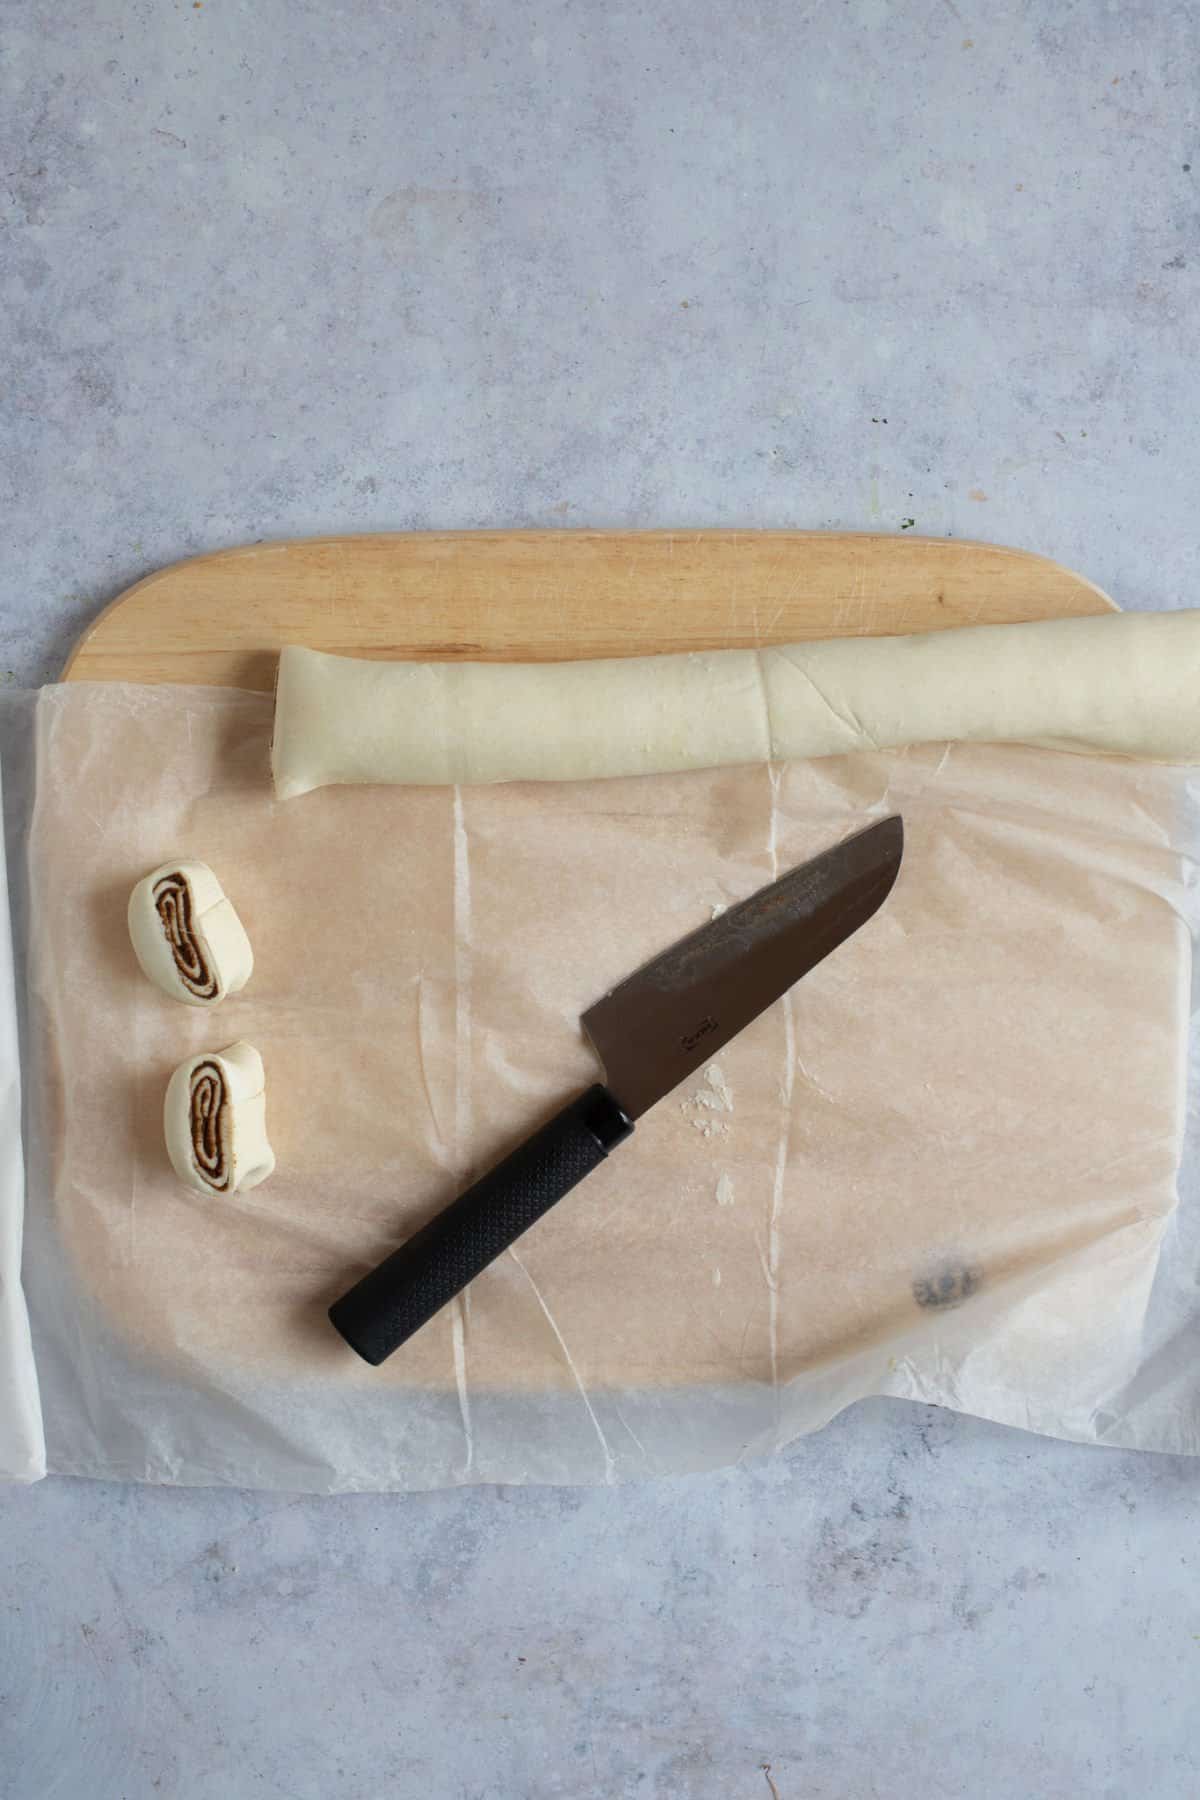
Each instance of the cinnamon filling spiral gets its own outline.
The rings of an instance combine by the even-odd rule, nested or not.
[[[172,951],[180,980],[197,999],[210,1000],[218,995],[217,975],[210,966],[193,929],[191,889],[185,878],[179,872],[162,876],[154,885],[153,894],[155,908]]]
[[[189,1102],[192,1153],[196,1168],[205,1181],[217,1191],[228,1188],[231,1175],[228,1147],[229,1107],[223,1071],[214,1061],[204,1061],[196,1066],[190,1079]]]

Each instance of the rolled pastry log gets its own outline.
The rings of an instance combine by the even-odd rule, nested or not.
[[[544,664],[401,663],[344,658],[288,646],[280,656],[272,757],[277,794],[286,799],[335,782],[432,784],[599,778],[773,760],[801,759],[936,740],[1015,741],[1080,752],[1109,752],[1164,761],[1200,760],[1200,612],[1183,610],[965,628],[901,637],[848,639],[747,650]]]
[[[266,1134],[264,1069],[260,1053],[248,1043],[238,1042],[220,1052],[204,1053],[190,1058],[175,1070],[168,1085],[164,1107],[164,1127],[168,1156],[180,1180],[202,1194],[227,1194],[256,1186],[272,1173],[276,1162]]]
[[[245,929],[212,870],[201,861],[183,860],[162,865],[136,885],[129,901],[128,916],[130,936],[139,964],[149,979],[174,998],[195,1006],[213,1006],[245,985],[253,969],[253,955]]]

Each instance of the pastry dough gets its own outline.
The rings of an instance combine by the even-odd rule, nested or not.
[[[414,664],[335,657],[291,645],[281,653],[272,754],[277,794],[287,799],[332,783],[482,783],[519,780],[575,780],[807,758],[932,741],[1021,742],[1074,751],[1102,751],[1171,762],[1200,760],[1200,610],[1158,614],[1126,614],[965,629],[902,637],[842,640],[748,650],[548,664]]]
[[[227,1194],[257,1186],[273,1172],[276,1161],[266,1134],[264,1069],[260,1053],[248,1043],[238,1041],[221,1052],[201,1053],[177,1067],[168,1085],[164,1106],[164,1127],[168,1156],[178,1177],[189,1186],[204,1194]]]
[[[199,861],[176,861],[162,865],[137,884],[131,896],[128,910],[129,934],[139,963],[147,977],[172,997],[194,1006],[213,1006],[245,985],[253,969],[253,956],[245,928],[210,867]]]

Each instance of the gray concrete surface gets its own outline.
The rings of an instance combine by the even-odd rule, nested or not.
[[[1185,4],[850,0],[604,7],[582,1],[81,0],[69,9],[33,0],[0,18],[0,342],[4,343],[0,676],[45,680],[97,605],[142,572],[191,552],[266,536],[339,529],[565,523],[804,525],[974,535],[1042,550],[1080,566],[1130,607],[1189,603],[1196,563],[1200,12]],[[768,1466],[611,1492],[517,1491],[330,1500],[49,1483],[1,1494],[0,1793],[17,1799],[624,1800],[1190,1799],[1200,1788],[1195,1464],[1067,1447],[916,1408],[870,1404]]]

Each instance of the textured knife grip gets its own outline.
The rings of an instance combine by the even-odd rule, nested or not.
[[[341,1297],[328,1311],[333,1325],[366,1362],[378,1365],[442,1308],[507,1247],[604,1160],[609,1150],[630,1134],[633,1125],[608,1090],[598,1083],[556,1116]]]

